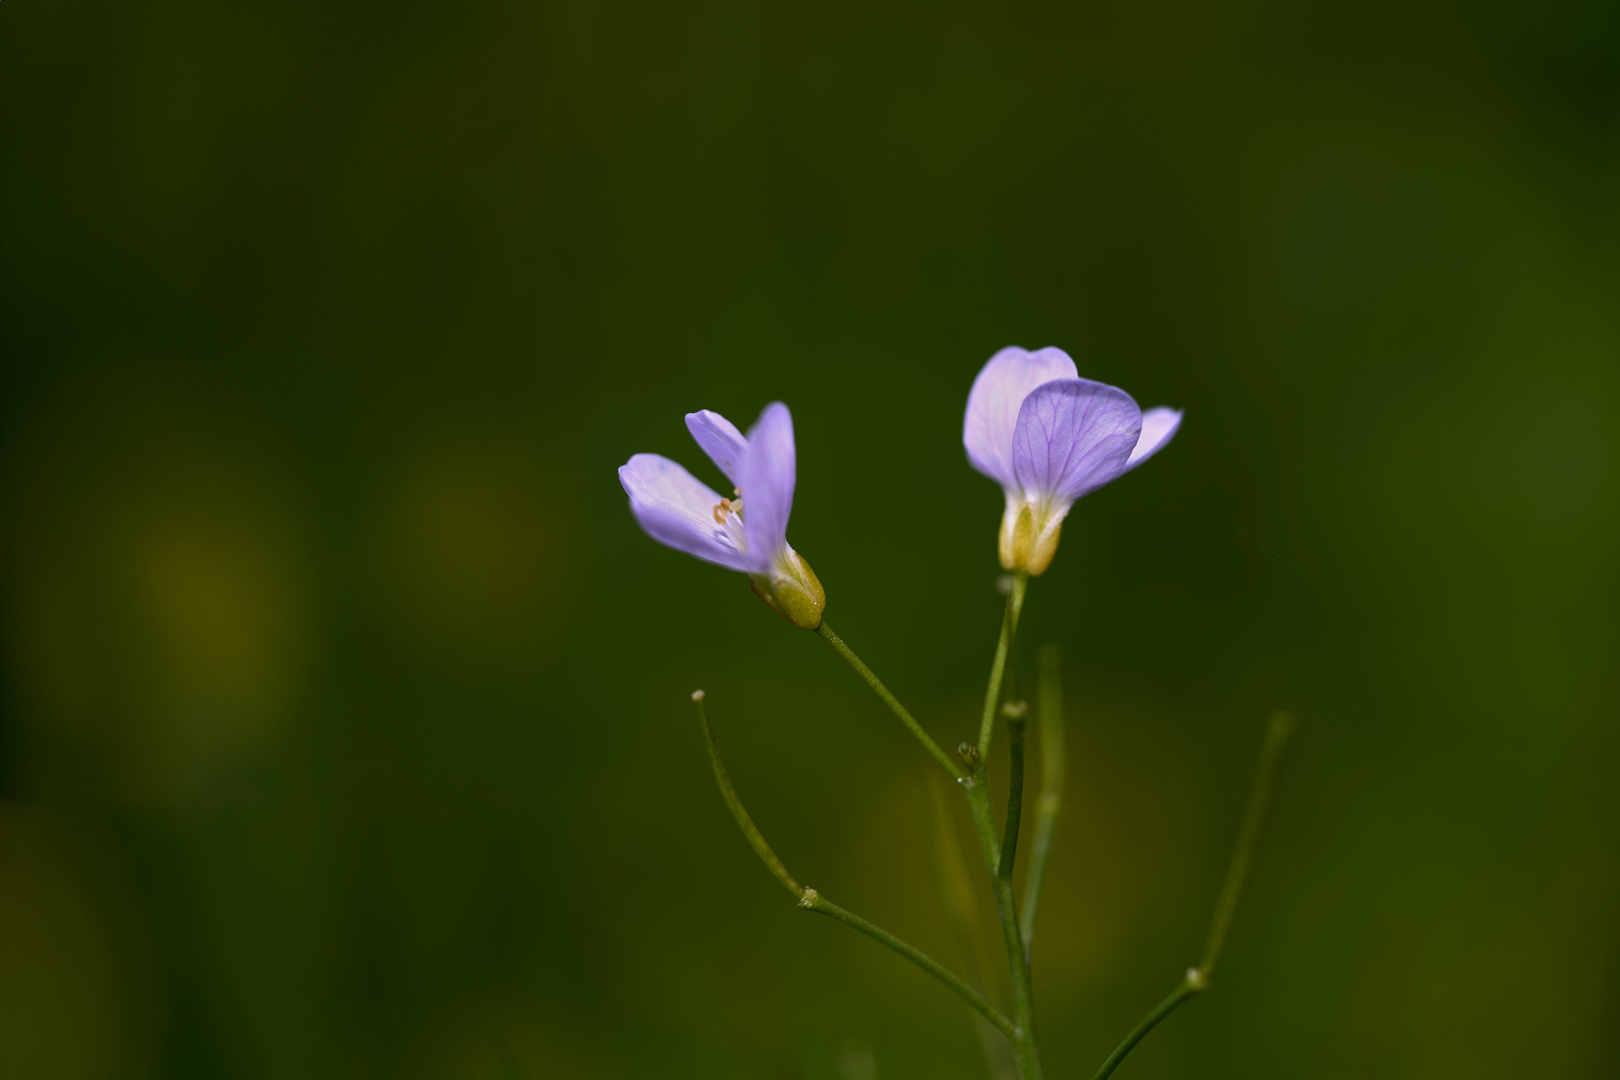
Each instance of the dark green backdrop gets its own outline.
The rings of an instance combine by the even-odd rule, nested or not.
[[[947,746],[971,734],[997,628],[997,490],[964,463],[960,414],[975,371],[1001,345],[1064,346],[1086,374],[1188,412],[1177,442],[1148,466],[1082,502],[1027,606],[1025,642],[1064,648],[1073,766],[1035,967],[1049,1077],[1082,1077],[1197,956],[1268,712],[1287,705],[1302,718],[1273,833],[1215,989],[1150,1036],[1119,1077],[1608,1077],[1620,1072],[1616,736],[1620,518],[1620,22],[1613,4],[1105,3],[1077,5],[369,7],[98,10],[9,3],[0,11],[4,648],[0,727],[0,1074],[36,1078],[871,1077],[983,1077],[967,1011],[891,953],[794,907],[750,854],[716,796],[687,694],[704,687],[742,795],[797,876],[955,964],[955,943],[931,886],[920,810],[927,759],[823,643],[771,616],[735,576],[659,548],[633,525],[613,470],[637,450],[701,464],[680,415],[710,406],[745,425],[774,398],[793,407],[801,461],[792,537],[828,587],[830,619]]]

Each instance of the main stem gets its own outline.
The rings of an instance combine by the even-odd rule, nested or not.
[[[981,728],[978,759],[968,771],[948,757],[879,679],[824,621],[817,631],[847,661],[966,792],[982,854],[990,876],[1008,959],[1014,1000],[1014,1030],[1009,1033],[1020,1080],[1043,1080],[1035,1032],[1032,984],[1011,883],[1009,859],[1008,875],[1001,874],[1001,852],[983,762],[1000,702],[1004,673],[1015,641],[1017,625],[1028,584],[1028,572],[1015,572],[992,671]],[[1016,832],[1009,834],[1009,847],[1015,844]]]
[[[1001,853],[990,803],[985,771],[981,765],[961,782],[966,791],[982,853],[989,872],[998,915],[1002,926],[1010,973],[1017,1030],[1013,1038],[1014,1054],[1021,1080],[1041,1080],[1042,1074],[1035,1033],[1032,984],[1029,967],[1024,954],[1010,877],[1004,877],[998,872]]]
[[[1035,1032],[1032,982],[1011,884],[1012,857],[1016,854],[1017,811],[1010,799],[1006,857],[996,834],[985,765],[1000,704],[1005,673],[1015,645],[1017,627],[1028,585],[1029,573],[1017,570],[1013,575],[1004,617],[985,700],[978,743],[978,762],[961,782],[968,796],[977,835],[991,882],[1009,964],[1018,1034],[1013,1040],[1016,1063],[1021,1080],[1040,1080],[1042,1073]],[[1022,804],[1022,756],[1014,764],[1011,798]]]
[[[930,775],[925,786],[924,824],[932,842],[931,847],[939,892],[956,931],[968,983],[981,994],[985,992],[984,973],[993,969],[987,943],[976,930],[979,924],[979,907],[971,877],[958,842],[944,783],[936,775]],[[1011,1080],[1016,1076],[1011,1041],[1003,1043],[988,1022],[980,1020],[977,1025],[984,1052],[993,1080]]]

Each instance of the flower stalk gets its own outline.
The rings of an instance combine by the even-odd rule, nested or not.
[[[983,710],[977,748],[981,755],[988,756],[993,733],[995,719],[1001,696],[1004,676],[1016,636],[1016,630],[1027,590],[1029,573],[1020,569],[1010,575],[1010,584],[1001,633],[993,662]]]
[[[815,631],[823,638],[848,662],[868,685],[889,707],[930,755],[955,779],[960,779],[965,775],[962,766],[946,754],[870,669],[828,625],[823,621]]]

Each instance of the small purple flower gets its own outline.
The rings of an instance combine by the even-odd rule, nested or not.
[[[1038,575],[1048,567],[1057,547],[1062,522],[1076,500],[1139,465],[1168,443],[1179,427],[1184,412],[1161,406],[1144,412],[1126,392],[1108,385],[1079,377],[1072,359],[1059,348],[1046,348],[1033,352],[1010,346],[993,355],[978,375],[970,393],[964,423],[963,441],[972,467],[1001,484],[1007,497],[999,544],[1002,567]]]
[[[631,511],[647,533],[661,543],[711,563],[749,574],[753,590],[785,619],[809,630],[819,627],[826,597],[810,566],[786,542],[796,478],[796,454],[791,415],[782,402],[767,405],[746,437],[720,414],[707,410],[686,415],[686,424],[694,439],[733,484],[733,497],[722,497],[675,462],[656,454],[637,454],[618,470],[621,484],[630,498]]]

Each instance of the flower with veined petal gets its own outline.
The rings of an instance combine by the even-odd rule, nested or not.
[[[969,394],[963,439],[971,467],[1002,485],[1007,500],[998,543],[1002,567],[1039,576],[1050,564],[1058,543],[1062,523],[1075,500],[1136,467],[1167,444],[1180,426],[1183,411],[1158,406],[1144,413],[1130,395],[1115,387],[1079,377],[1075,364],[1063,350],[1048,347],[1034,352],[1011,346],[995,354],[979,373]]]
[[[747,573],[755,593],[789,622],[810,630],[820,627],[826,594],[811,568],[787,543],[786,532],[796,481],[796,453],[791,415],[783,403],[768,404],[746,437],[720,414],[707,410],[686,414],[686,425],[698,444],[733,484],[733,498],[722,497],[674,461],[656,454],[636,454],[618,472],[634,516],[648,534],[665,545],[726,568]]]

